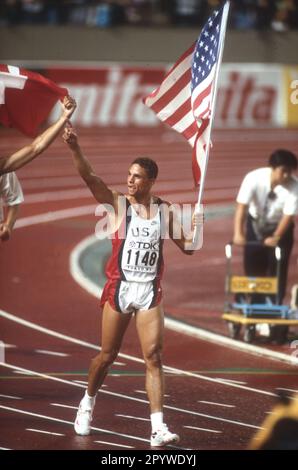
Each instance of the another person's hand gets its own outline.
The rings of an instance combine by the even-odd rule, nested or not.
[[[1,223],[0,226],[0,237],[1,241],[7,241],[9,240],[11,235],[11,231],[10,227],[6,224],[5,223]]]
[[[233,238],[233,242],[235,245],[239,245],[242,246],[246,244],[246,240],[244,235],[240,234],[235,234]]]
[[[62,136],[63,139],[65,143],[69,145],[71,147],[75,147],[78,143],[77,135],[74,128],[72,128],[69,122],[68,125],[64,128],[64,132]]]
[[[71,117],[76,108],[76,101],[70,96],[65,96],[65,97],[62,103],[61,102],[62,110],[62,115],[68,119]]]
[[[280,237],[275,236],[271,236],[264,239],[264,245],[270,247],[275,247],[277,246],[280,239]]]

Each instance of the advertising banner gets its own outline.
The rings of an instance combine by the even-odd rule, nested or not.
[[[42,71],[50,78],[62,86],[67,88],[72,96],[77,100],[78,108],[73,119],[73,124],[86,127],[95,126],[109,126],[124,127],[128,126],[147,127],[153,127],[161,125],[152,111],[142,103],[142,98],[150,93],[162,80],[169,66],[150,67],[112,64],[107,66],[101,66],[89,68],[83,67],[58,68],[51,67]],[[283,66],[275,65],[247,64],[223,64],[219,81],[219,91],[215,119],[215,128],[230,128],[281,127],[287,124],[286,103]],[[56,117],[55,110],[52,119]]]

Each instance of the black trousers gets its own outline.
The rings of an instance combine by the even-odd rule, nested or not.
[[[251,276],[276,276],[277,272],[277,262],[275,258],[275,253],[273,248],[267,247],[261,245],[246,245],[244,251],[244,270],[246,275]],[[278,303],[282,304],[286,291],[288,268],[289,261],[294,242],[294,223],[287,230],[279,242],[278,245],[281,249],[280,282],[278,296]],[[254,230],[252,217],[249,214],[247,218],[246,235],[246,242],[258,241],[257,235]],[[251,301],[254,303],[262,303],[265,297],[261,294],[256,294],[252,297],[256,297]],[[274,233],[276,227],[274,227],[264,238],[268,237]]]

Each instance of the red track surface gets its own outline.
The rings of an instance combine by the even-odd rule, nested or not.
[[[150,428],[144,385],[143,365],[135,359],[141,357],[132,321],[121,351],[130,357],[119,357],[120,365],[115,364],[98,399],[93,425],[97,429],[88,437],[79,437],[74,434],[72,423],[82,392],[75,380],[85,381],[89,361],[99,340],[100,324],[98,301],[76,284],[69,272],[69,254],[81,240],[94,232],[96,217],[92,215],[66,218],[47,223],[37,223],[16,229],[10,243],[0,245],[0,308],[16,316],[59,333],[90,343],[84,346],[1,318],[1,340],[16,347],[6,348],[6,363],[33,371],[50,375],[53,379],[17,374],[11,368],[1,367],[0,413],[5,433],[1,433],[0,447],[14,449],[126,449],[128,445],[135,449],[148,449]],[[245,449],[250,439],[272,406],[277,387],[297,390],[297,368],[279,362],[261,358],[179,334],[166,331],[164,363],[180,370],[167,374],[166,422],[181,435],[181,447],[191,449]],[[165,308],[171,315],[206,329],[226,334],[225,326],[220,318],[222,312],[225,268],[224,245],[231,237],[232,217],[220,217],[206,221],[203,250],[191,258],[180,255],[173,243],[167,243],[165,253],[167,267],[164,280]],[[161,174],[155,191],[172,202],[194,202],[190,165],[190,151],[187,145],[170,132],[158,130],[100,130],[80,131],[82,146],[97,171],[108,184],[124,191],[127,166],[135,156],[147,154],[157,159]],[[232,204],[245,171],[264,164],[270,152],[277,147],[297,149],[297,134],[293,131],[253,131],[243,132],[216,132],[208,173],[205,201],[206,206]],[[20,218],[94,204],[73,168],[68,151],[57,141],[42,158],[18,172],[27,201],[22,208]],[[0,156],[26,143],[24,138],[4,130],[1,134]],[[297,278],[297,250],[295,246],[290,272],[289,287]],[[51,350],[68,356],[52,356],[36,350]],[[213,382],[217,378],[239,382]],[[62,435],[40,433],[29,429],[57,433]],[[278,349],[289,352],[289,345]],[[186,377],[182,371],[193,372]],[[56,377],[68,382],[58,383]],[[235,261],[240,262],[240,252]]]

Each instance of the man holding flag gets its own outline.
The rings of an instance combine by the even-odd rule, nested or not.
[[[126,330],[133,315],[135,316],[137,331],[146,367],[146,389],[149,401],[152,432],[150,441],[152,446],[159,447],[178,442],[179,436],[169,430],[163,419],[163,408],[164,386],[162,360],[164,317],[162,302],[162,291],[160,283],[163,271],[163,235],[167,227],[169,236],[185,254],[192,254],[197,247],[194,241],[185,236],[183,230],[175,216],[175,212],[170,210],[167,217],[162,216],[171,205],[152,194],[152,188],[157,178],[158,168],[155,162],[148,158],[139,158],[133,161],[128,170],[126,195],[111,190],[95,172],[81,150],[75,131],[70,126],[65,128],[64,139],[72,154],[75,167],[98,202],[108,207],[109,219],[112,235],[112,254],[106,266],[107,281],[101,299],[102,313],[101,351],[90,363],[87,388],[78,408],[74,426],[76,434],[89,435],[91,431],[91,424],[97,393],[118,353]],[[199,174],[198,161],[201,161],[201,172],[205,174],[215,93],[214,89],[218,73],[218,65],[222,42],[220,29],[223,23],[225,28],[227,11],[226,6],[218,12],[214,13],[203,30],[196,47],[188,50],[169,73],[160,87],[144,100],[151,107],[163,121],[168,123],[187,138],[195,149],[194,175],[198,184]],[[202,220],[195,216],[193,220],[194,228],[202,224]],[[194,71],[190,71],[191,61]]]

